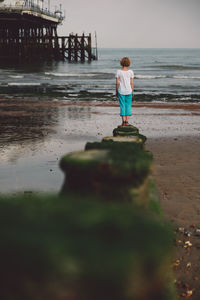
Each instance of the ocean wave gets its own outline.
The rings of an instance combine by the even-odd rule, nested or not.
[[[173,76],[167,75],[135,75],[135,79],[156,79],[165,78],[180,79],[200,79],[200,76],[194,76],[178,75],[171,75]]]
[[[135,75],[135,78],[138,79],[152,79],[163,78],[167,78],[167,76],[165,75]]]
[[[66,77],[81,78],[81,79],[86,77],[96,79],[110,79],[115,77],[114,73],[106,72],[108,73],[104,72],[88,73],[61,73],[49,72],[45,72],[46,77],[47,76],[60,77]]]
[[[19,79],[21,79],[25,77],[22,75],[9,75],[10,78]]]
[[[48,75],[58,77],[89,77],[96,76],[99,74],[88,73],[84,74],[86,73],[79,74],[67,73],[53,73],[45,72],[45,75]]]
[[[39,86],[42,84],[40,83],[29,83],[15,82],[10,82],[6,85],[11,86],[20,86],[18,87],[23,86]]]
[[[173,76],[173,78],[180,79],[200,79],[200,76],[182,76],[176,75],[178,76]]]
[[[28,86],[24,86],[17,84],[19,85],[4,86],[0,86],[0,94],[8,96],[9,95],[17,97],[22,95],[25,97],[34,97],[34,99],[45,97],[48,97],[48,99],[55,99],[55,97],[59,99],[67,99],[71,100],[72,98],[80,100],[91,101],[107,101],[112,100],[112,101],[116,99],[115,94],[112,90],[108,91],[103,90],[99,89],[94,89],[74,91],[70,89],[61,89],[55,86],[44,86],[42,85],[38,86],[34,86],[34,84]],[[155,91],[141,91],[136,90],[135,93],[134,101],[139,102],[150,102],[154,101],[169,102],[181,102],[196,103],[200,103],[200,93],[196,93],[192,94],[191,93],[183,92],[178,93],[173,91],[166,93]]]
[[[155,68],[163,69],[162,68],[168,69],[181,70],[200,70],[200,66],[194,66],[178,65],[154,65],[150,67]]]

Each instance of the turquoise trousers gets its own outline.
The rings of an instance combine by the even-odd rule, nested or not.
[[[133,115],[131,113],[132,97],[132,93],[128,95],[123,95],[118,92],[118,97],[120,105],[120,116],[129,116]]]

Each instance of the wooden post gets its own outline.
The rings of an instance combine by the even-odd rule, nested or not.
[[[81,62],[85,62],[85,44],[84,46],[85,42],[85,39],[84,32],[81,38]]]
[[[78,60],[78,37],[76,33],[74,40],[74,59],[76,63]]]
[[[92,59],[92,47],[91,34],[89,34],[88,39],[88,60],[91,61]]]
[[[71,35],[70,33],[68,40],[68,59],[70,63],[71,61]]]
[[[64,61],[65,57],[65,39],[66,38],[62,37],[62,58]]]

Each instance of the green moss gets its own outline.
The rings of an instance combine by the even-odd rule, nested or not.
[[[98,149],[106,149],[114,151],[118,151],[120,148],[120,151],[126,151],[126,149],[128,149],[134,153],[139,153],[141,150],[143,153],[147,153],[142,147],[141,145],[136,143],[124,142],[109,140],[104,140],[101,142],[88,142],[85,147],[85,150]]]
[[[126,126],[128,125],[124,126],[121,125],[116,128],[116,129],[120,131],[127,132],[134,132],[139,133],[139,129],[137,127],[130,125]]]
[[[130,201],[135,201],[131,195],[130,190],[135,187],[138,187],[143,184],[150,171],[152,162],[152,154],[144,150],[141,144],[123,142],[125,143],[109,141],[103,141],[105,142],[87,143],[85,152],[80,152],[64,156],[59,164],[66,175],[65,182],[62,189],[62,193],[64,193],[70,189],[75,190],[79,189],[84,190],[90,190],[96,193],[103,194],[106,200],[119,201],[123,202]],[[96,157],[92,155],[93,151],[99,153],[104,152],[103,156],[99,154]],[[102,159],[98,159],[100,155]],[[83,159],[83,157],[87,157],[87,159]],[[137,196],[135,199],[139,197],[137,192]]]
[[[106,136],[108,137],[104,137],[102,141],[107,141],[120,142],[124,143],[123,142],[141,143],[143,141],[137,136],[129,136],[125,137],[119,136],[116,137],[112,136]]]
[[[144,142],[142,143],[145,143],[147,139],[147,137],[141,134],[136,135]]]
[[[165,264],[171,257],[173,235],[167,225],[142,210],[134,210],[132,205],[108,204],[95,200],[94,196],[86,197],[75,194],[67,194],[63,200],[56,197],[8,197],[0,196],[0,216],[3,226],[0,227],[1,244],[0,251],[0,257],[1,271],[4,275],[1,281],[1,299],[58,299],[61,291],[64,298],[71,293],[78,299],[89,300],[101,300],[107,295],[111,299],[119,300],[138,299],[141,292],[147,295],[149,300],[167,300],[168,283],[165,278],[169,270],[169,263]],[[134,285],[134,281],[142,284]]]
[[[134,136],[139,134],[139,132],[138,128],[135,127],[131,125],[129,126],[119,126],[113,130],[113,136]]]
[[[149,208],[157,214],[161,216],[163,216],[163,213],[160,202],[160,197],[156,187],[154,179],[152,175],[151,175],[149,179]]]

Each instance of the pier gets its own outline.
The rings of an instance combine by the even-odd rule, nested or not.
[[[55,10],[55,13],[50,12],[50,1],[48,1],[48,7],[44,8],[44,1],[38,0],[28,0],[24,1],[16,1],[15,5],[10,5],[10,6],[1,4],[0,9],[0,59],[11,59],[30,60],[34,59],[51,60],[67,60],[71,62],[76,62],[80,61],[83,62],[97,59],[97,49],[92,49],[92,41],[91,34],[86,35],[70,34],[67,36],[58,36],[57,29],[58,25],[61,25],[65,17],[63,15],[61,5],[59,10]]]

